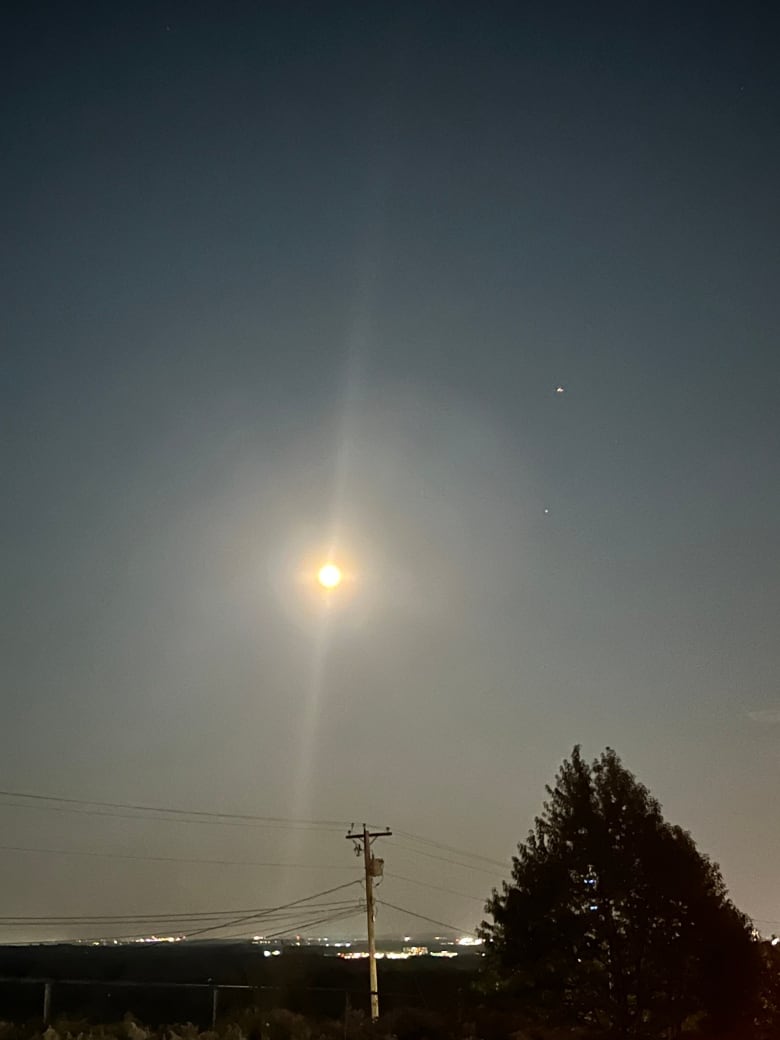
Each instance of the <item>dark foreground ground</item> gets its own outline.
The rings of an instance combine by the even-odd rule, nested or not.
[[[209,1027],[215,1017],[226,1020],[252,1008],[261,1012],[281,1008],[307,1016],[344,1019],[345,1013],[368,1011],[368,970],[366,961],[347,961],[305,948],[285,947],[279,956],[265,956],[262,948],[250,943],[192,943],[145,946],[98,947],[62,945],[0,948],[0,1019],[17,1022],[43,1018],[46,985],[49,981],[48,1020],[64,1016],[95,1022],[119,1021],[127,1013],[152,1026],[178,1020]],[[474,984],[481,959],[477,954],[461,954],[455,958],[416,957],[405,961],[380,961],[378,966],[383,1012],[412,1007],[438,1013],[465,1013],[474,1000]]]

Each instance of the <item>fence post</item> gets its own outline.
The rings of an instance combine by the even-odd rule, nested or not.
[[[50,1024],[51,1012],[51,994],[52,986],[51,981],[46,981],[44,985],[43,1006],[43,1022],[44,1026],[48,1026]]]
[[[215,1029],[217,1020],[218,1002],[218,995],[219,991],[217,986],[212,986],[212,1005],[211,1026],[213,1031]]]
[[[350,991],[345,989],[344,1020],[344,1040],[347,1040],[348,1034],[348,1026],[350,1014]]]

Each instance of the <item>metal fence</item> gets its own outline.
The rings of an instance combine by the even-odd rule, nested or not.
[[[0,1004],[2,1017],[16,1021],[36,1019],[48,1025],[56,1018],[77,1018],[97,1022],[117,1021],[129,1013],[150,1025],[186,1021],[197,1025],[215,1027],[218,1018],[250,1011],[266,1012],[281,1007],[294,1011],[339,1019],[352,1010],[368,1010],[368,988],[357,989],[321,986],[269,986],[204,982],[153,982],[118,979],[107,981],[30,977],[20,978],[0,977]],[[386,995],[392,1001],[392,992]]]

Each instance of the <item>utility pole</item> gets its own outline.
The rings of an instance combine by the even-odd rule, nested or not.
[[[371,1021],[375,1022],[379,1016],[378,981],[376,963],[375,934],[375,908],[373,888],[373,878],[382,876],[383,868],[383,860],[374,858],[371,849],[373,842],[378,837],[392,835],[389,829],[372,833],[364,823],[362,832],[346,834],[346,838],[354,842],[357,854],[363,853],[365,873],[366,901],[370,988],[370,1009]]]

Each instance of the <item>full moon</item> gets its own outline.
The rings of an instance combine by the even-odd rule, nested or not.
[[[334,564],[329,563],[322,566],[318,573],[318,580],[321,586],[326,589],[334,589],[341,583],[342,575],[340,568]]]

